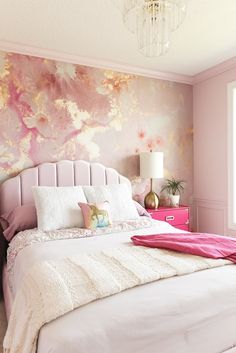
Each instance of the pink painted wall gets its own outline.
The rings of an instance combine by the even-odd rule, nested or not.
[[[236,80],[236,64],[235,67],[207,79],[194,85],[193,94],[194,138],[194,191],[195,227],[200,231],[228,234],[235,234],[228,229],[227,220],[227,205],[228,201],[227,196],[227,177],[228,179],[227,169],[227,84],[232,81]]]
[[[131,178],[139,175],[138,154],[142,151],[151,149],[164,152],[165,160],[165,177],[175,176],[186,180],[186,191],[183,197],[183,202],[189,202],[192,194],[193,162],[192,153],[192,87],[188,85],[148,78],[116,72],[21,55],[6,53],[0,53],[0,182],[23,169],[47,161],[54,161],[62,159],[83,159],[93,161],[98,161],[108,166],[116,168],[119,172]]]

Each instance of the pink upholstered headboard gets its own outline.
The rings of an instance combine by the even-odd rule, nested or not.
[[[122,183],[124,182],[130,185],[130,181],[126,178],[122,176],[114,169],[104,167],[104,166],[98,163],[91,163],[81,160],[75,161],[63,160],[63,161],[52,163],[44,163],[32,168],[24,170],[18,175],[4,182],[0,187],[0,215],[6,212],[8,212],[14,209],[18,206],[33,203],[32,186],[66,186],[89,185],[102,185]]]

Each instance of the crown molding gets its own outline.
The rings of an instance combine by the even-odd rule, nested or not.
[[[103,69],[108,69],[120,72],[128,73],[152,78],[181,83],[192,85],[193,81],[192,76],[173,73],[150,70],[139,67],[116,63],[114,62],[101,59],[97,59],[80,56],[74,54],[70,54],[53,50],[21,44],[7,41],[0,41],[0,51],[15,53],[39,57],[53,60],[82,65],[92,67]]]
[[[217,76],[225,72],[236,68],[236,57],[234,57],[232,58],[227,60],[204,71],[194,76],[193,77],[193,84],[196,84],[209,79],[213,77]]]

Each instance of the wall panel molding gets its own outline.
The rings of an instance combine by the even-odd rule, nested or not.
[[[194,230],[198,232],[218,233],[225,235],[227,234],[227,204],[225,201],[213,200],[206,199],[194,198],[193,206],[194,218]]]

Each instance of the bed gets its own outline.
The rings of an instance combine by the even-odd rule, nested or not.
[[[188,274],[164,279],[125,290],[120,293],[97,300],[69,312],[43,326],[40,331],[37,344],[37,353],[153,353],[157,352],[166,353],[236,353],[236,266],[230,264]],[[65,239],[56,239],[52,241],[37,242],[29,244],[20,250],[15,257],[12,265],[14,270],[10,280],[6,264],[3,269],[3,288],[6,312],[9,319],[14,299],[25,275],[38,262],[59,259],[63,257],[112,248],[129,243],[130,237],[134,234],[172,233],[182,232],[163,222],[152,220],[148,227],[133,230],[119,231],[100,236]],[[33,202],[32,185],[51,186],[100,185],[125,183],[130,186],[128,179],[120,175],[114,170],[97,163],[90,163],[83,161],[61,161],[56,163],[45,163],[33,168],[23,171],[19,175],[4,182],[0,189],[0,214],[6,213],[21,205],[26,205]]]

